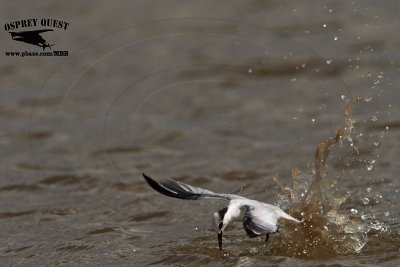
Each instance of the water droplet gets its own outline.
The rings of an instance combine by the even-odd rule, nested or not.
[[[372,120],[371,118],[372,121],[377,121],[377,117],[376,116],[372,116]]]
[[[327,24],[323,24],[323,27],[326,28],[327,26]]]
[[[330,59],[325,61],[327,62],[325,63],[330,64],[332,61],[332,59]]]
[[[373,99],[372,98],[371,96],[367,96],[366,98],[365,96],[365,101],[368,102],[369,102]]]
[[[372,188],[370,187],[369,187],[365,190],[369,193],[372,192]]]
[[[342,93],[341,98],[343,100],[345,100],[347,98],[345,94],[344,96]]]
[[[373,169],[373,165],[369,164],[367,166],[367,170],[370,171]]]
[[[252,69],[250,67],[248,70],[249,73],[252,73]]]
[[[336,42],[338,39],[338,37],[335,36],[334,39]]]
[[[358,210],[353,208],[350,210],[353,215],[356,215],[358,212]]]
[[[313,124],[315,122],[315,118],[314,118],[311,120]]]
[[[384,214],[387,218],[390,214],[390,212],[389,211],[385,211]]]
[[[296,78],[291,78],[290,80],[291,82],[295,82],[296,80]]]
[[[367,198],[363,198],[362,203],[363,201],[363,204],[367,205],[369,203],[369,199]]]
[[[387,226],[385,226],[385,224],[381,222],[377,221],[375,221],[370,224],[370,228],[378,231],[382,231],[383,232],[387,230]]]
[[[374,142],[374,146],[377,147],[381,144],[378,142]]]
[[[294,115],[293,120],[297,120],[298,118],[299,117],[295,116]]]
[[[389,126],[386,126],[385,129],[388,130],[389,130]]]

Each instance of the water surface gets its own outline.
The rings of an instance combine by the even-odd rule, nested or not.
[[[399,59],[398,15],[400,10],[397,1],[318,1],[305,3],[272,1],[229,2],[217,4],[213,1],[165,3],[156,1],[116,3],[109,2],[57,3],[44,1],[38,4],[1,3],[4,22],[26,17],[52,17],[70,21],[70,29],[64,34],[53,34],[57,49],[70,50],[68,58],[12,58],[3,56],[0,66],[2,97],[0,101],[1,138],[0,191],[1,265],[72,265],[129,266],[157,265],[298,266],[399,266],[399,258],[399,147],[400,111],[398,105]],[[247,239],[240,222],[230,226],[224,237],[224,251],[220,253],[211,220],[212,213],[225,204],[215,201],[183,201],[162,196],[151,190],[140,177],[143,172],[159,179],[171,178],[219,192],[238,193],[244,196],[278,205],[305,221],[301,228],[283,223],[279,234],[272,235],[267,245],[260,239]],[[315,164],[315,149],[328,138],[336,136],[338,129],[349,126],[349,117],[355,127],[333,146],[319,175]],[[2,51],[32,49],[29,45],[12,41],[6,32],[0,32]],[[324,193],[302,198],[317,175],[325,180],[311,191]],[[345,113],[347,101],[352,101],[352,117]]]

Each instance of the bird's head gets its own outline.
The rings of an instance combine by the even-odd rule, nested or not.
[[[215,226],[216,224],[218,240],[220,250],[222,250],[222,234],[227,224],[224,220],[225,215],[228,209],[228,207],[224,207],[223,209],[217,211],[213,214],[214,222]]]

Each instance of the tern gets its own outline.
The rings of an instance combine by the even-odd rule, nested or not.
[[[204,199],[216,199],[229,201],[229,205],[214,213],[213,220],[217,228],[217,234],[219,249],[222,250],[222,236],[223,232],[229,223],[242,216],[243,227],[249,237],[252,238],[265,234],[267,243],[270,234],[278,231],[277,223],[280,217],[297,223],[301,222],[294,218],[276,206],[243,197],[238,195],[230,194],[216,193],[209,190],[193,186],[180,182],[171,179],[160,182],[158,182],[143,173],[143,176],[147,183],[155,190],[164,195],[175,198],[191,200]]]

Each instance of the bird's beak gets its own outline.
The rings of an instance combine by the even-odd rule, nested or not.
[[[221,231],[217,234],[218,238],[218,242],[220,250],[222,250],[222,231]]]

